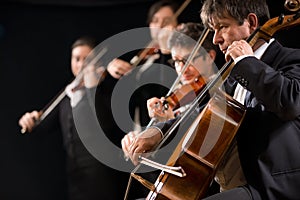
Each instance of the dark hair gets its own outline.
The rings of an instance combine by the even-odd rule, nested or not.
[[[96,39],[94,37],[90,36],[83,36],[77,39],[76,40],[72,45],[71,48],[73,49],[79,46],[83,46],[85,45],[91,47],[92,49],[96,47],[97,43]]]
[[[200,15],[201,19],[205,26],[210,27],[211,27],[212,23],[212,21],[211,23],[212,17],[222,18],[229,15],[230,16],[237,20],[237,22],[241,25],[250,13],[255,13],[258,18],[259,25],[263,25],[270,17],[269,10],[267,4],[265,0],[205,0],[201,9],[201,13]]]
[[[190,22],[188,23],[184,23],[179,25],[170,37],[168,41],[168,48],[170,48],[170,49],[175,46],[179,46],[185,48],[193,48],[201,35],[204,29],[203,25],[199,23],[194,23]],[[202,45],[202,46],[206,51],[213,50],[217,51],[217,46],[212,43],[213,34],[210,31],[208,35],[205,39]]]
[[[178,3],[172,0],[161,0],[159,1],[158,1],[151,6],[148,12],[147,22],[148,24],[151,23],[152,19],[156,12],[158,12],[162,7],[166,7],[166,6],[171,8],[174,13],[176,12],[179,6]]]

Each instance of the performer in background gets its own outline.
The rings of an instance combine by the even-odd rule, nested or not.
[[[127,183],[128,177],[127,173],[117,171],[103,164],[92,156],[87,150],[83,144],[77,132],[73,116],[73,114],[78,113],[83,116],[88,116],[86,108],[89,108],[89,101],[86,93],[90,90],[94,90],[99,81],[99,75],[102,73],[101,68],[96,69],[92,66],[83,69],[83,65],[86,58],[97,44],[94,38],[84,36],[77,39],[72,45],[71,60],[71,69],[74,76],[76,76],[84,69],[84,86],[74,91],[78,85],[73,82],[67,86],[65,90],[67,95],[63,99],[48,116],[35,127],[36,124],[42,114],[42,111],[34,111],[25,113],[19,120],[19,124],[25,131],[37,134],[41,134],[57,128],[61,130],[66,154],[66,167],[68,179],[68,199],[73,200],[89,200],[110,199],[118,200],[123,198]],[[90,137],[89,133],[85,132],[85,137]]]
[[[132,63],[130,63],[131,55],[129,59],[117,58],[111,61],[107,66],[107,75],[97,88],[95,99],[95,106],[99,123],[106,136],[115,145],[121,148],[121,140],[127,132],[126,130],[139,129],[149,123],[150,119],[148,115],[146,101],[151,97],[164,95],[168,92],[168,88],[162,85],[171,86],[176,77],[176,72],[168,61],[171,59],[170,52],[166,49],[162,47],[163,42],[158,43],[167,37],[168,32],[161,33],[160,31],[162,27],[166,27],[171,31],[177,24],[177,20],[174,15],[179,6],[176,1],[170,0],[160,0],[151,5],[148,12],[147,21],[149,26],[149,30],[152,53],[147,54],[140,64],[134,68]],[[112,108],[114,106],[112,103],[112,94],[119,80],[126,85],[136,89],[130,98],[129,105],[125,105],[127,111],[129,109],[130,116],[125,115],[132,119],[132,123],[126,125],[128,127],[120,127],[114,118]],[[148,190],[138,183],[133,183],[128,199],[135,199],[144,197],[147,194]],[[165,74],[166,68],[168,68],[171,73]],[[119,116],[125,114],[121,113],[114,113]],[[120,99],[125,98],[120,95],[117,97]],[[127,180],[129,180],[130,175],[128,172]],[[142,84],[146,82],[152,84]],[[126,189],[122,190],[125,194]],[[145,37],[143,34],[141,37]]]
[[[161,85],[171,86],[176,77],[176,72],[172,68],[168,61],[171,59],[170,52],[162,46],[164,42],[163,39],[168,34],[164,33],[160,33],[161,28],[167,26],[171,31],[177,24],[177,20],[174,15],[179,6],[176,1],[168,0],[162,0],[154,3],[149,9],[147,23],[149,24],[151,39],[151,46],[154,50],[152,54],[146,56],[146,58],[140,65],[133,69],[131,63],[121,59],[117,58],[110,62],[107,67],[108,74],[100,86],[96,103],[97,110],[106,110],[106,112],[98,113],[99,122],[108,135],[114,133],[111,139],[116,145],[120,146],[121,140],[125,134],[115,122],[112,115],[111,106],[111,99],[104,100],[104,98],[110,98],[114,87],[120,78],[126,79],[126,84],[136,88],[136,90],[132,96],[129,103],[129,110],[132,120],[139,125],[131,124],[130,130],[134,127],[145,126],[149,123],[150,119],[148,115],[146,103],[147,99],[156,96],[163,96],[168,92],[168,88]],[[167,67],[171,73],[167,74],[165,72]],[[144,84],[145,82],[152,84]]]

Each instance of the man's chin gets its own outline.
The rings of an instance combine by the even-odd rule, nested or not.
[[[183,80],[181,81],[184,85],[189,84],[190,84],[194,81],[190,80]]]

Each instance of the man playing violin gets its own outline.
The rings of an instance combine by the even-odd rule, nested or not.
[[[242,169],[247,182],[242,186],[237,187],[206,198],[210,200],[217,199],[250,199],[299,199],[300,193],[300,136],[300,95],[299,91],[300,85],[300,50],[283,47],[275,38],[268,41],[258,39],[253,46],[249,45],[246,39],[269,20],[269,11],[265,0],[206,0],[201,10],[201,18],[204,24],[212,29],[214,33],[213,41],[224,54],[227,61],[233,58],[235,64],[226,83],[226,91],[247,107],[246,115],[237,133],[237,146]],[[139,154],[151,150],[161,138],[161,133],[156,129],[150,128],[143,133],[151,137],[136,139],[125,151],[136,164]]]
[[[79,84],[73,81],[65,89],[66,95],[47,117],[36,127],[44,111],[39,111],[35,110],[30,112],[26,112],[19,120],[19,124],[25,132],[36,134],[46,133],[60,131],[63,137],[63,143],[65,151],[66,161],[67,187],[67,200],[80,200],[112,199],[117,200],[122,198],[127,184],[127,174],[113,169],[98,161],[86,148],[81,139],[81,136],[95,138],[90,136],[91,133],[89,129],[80,136],[78,129],[78,115],[83,116],[82,118],[88,118],[90,111],[86,109],[90,107],[88,94],[95,89],[103,70],[99,67],[89,66],[85,66],[85,62],[88,56],[98,43],[95,39],[89,36],[82,36],[74,41],[71,47],[71,56],[70,67],[72,72],[75,77],[83,72],[83,82],[84,86],[76,90],[72,90]],[[118,181],[118,186],[114,183]]]
[[[149,120],[147,113],[146,100],[154,96],[163,95],[167,93],[167,88],[162,86],[163,84],[171,85],[176,77],[176,73],[172,70],[168,61],[171,57],[169,52],[163,47],[165,42],[164,41],[165,36],[168,35],[168,31],[162,31],[162,28],[172,30],[177,24],[177,19],[175,18],[175,14],[179,6],[177,2],[172,0],[163,0],[153,3],[149,9],[147,19],[147,23],[149,26],[152,48],[156,50],[151,54],[147,54],[140,64],[135,69],[132,63],[135,57],[131,59],[130,63],[122,59],[118,58],[115,59],[110,62],[107,67],[108,77],[103,81],[108,83],[108,89],[113,90],[117,81],[126,75],[126,79],[129,79],[133,82],[127,84],[136,86],[137,89],[133,95],[129,104],[130,108],[129,108],[131,116],[138,125],[146,126]],[[107,118],[106,112],[107,113],[111,113],[111,111],[103,112],[107,106],[104,108],[100,108],[99,119]],[[120,132],[117,127],[117,124],[112,126],[117,128],[114,130],[109,130],[108,133],[115,133]],[[173,73],[170,73],[166,76],[165,70],[168,66]],[[123,134],[119,134],[118,143],[119,146]],[[156,84],[144,84],[144,82],[154,83]],[[147,66],[142,64],[147,61]],[[104,122],[102,126],[107,126]],[[158,64],[162,64],[159,68]],[[105,113],[102,117],[101,113]],[[98,92],[102,94],[102,91]]]
[[[180,85],[191,84],[197,81],[201,78],[206,84],[214,76],[217,69],[216,65],[214,63],[216,57],[217,51],[216,46],[211,43],[208,38],[212,38],[211,33],[208,37],[204,42],[200,50],[193,57],[190,64],[186,68],[183,72],[183,69],[195,45],[203,30],[203,26],[197,23],[193,23],[184,23],[179,25],[169,39],[168,44],[171,51],[173,65],[178,75],[182,74],[180,77],[180,81],[179,86],[176,87],[180,90]],[[157,119],[161,122],[174,118],[177,113],[182,112],[187,105],[183,105],[180,109],[174,112],[170,106],[167,110],[163,110],[162,104],[165,98],[158,99],[157,97],[153,97],[147,101],[147,105],[149,116]]]

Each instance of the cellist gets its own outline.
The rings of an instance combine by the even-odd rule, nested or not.
[[[213,41],[224,54],[227,61],[233,59],[235,64],[226,83],[227,92],[247,107],[247,112],[242,124],[237,133],[237,146],[242,169],[246,179],[247,184],[217,194],[206,198],[210,200],[217,199],[243,200],[274,199],[299,199],[300,193],[300,147],[299,129],[300,123],[300,50],[284,47],[275,39],[267,41],[258,39],[252,47],[245,41],[255,30],[266,23],[270,17],[268,7],[265,0],[206,0],[201,9],[201,18],[204,24],[214,31]],[[131,158],[136,159],[136,155],[150,150],[161,137],[159,130],[150,128],[145,134],[151,133],[152,137],[147,140],[135,140],[128,151]]]

